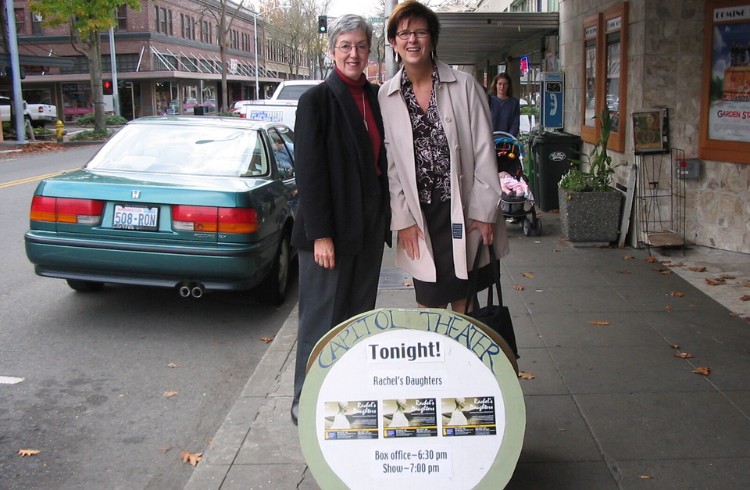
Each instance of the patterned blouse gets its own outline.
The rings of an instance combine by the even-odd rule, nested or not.
[[[421,203],[430,205],[433,191],[440,190],[440,202],[448,202],[451,196],[450,175],[450,157],[448,141],[438,113],[437,104],[435,95],[439,81],[436,67],[432,69],[433,88],[426,113],[422,111],[413,89],[413,83],[408,79],[405,69],[402,74],[401,85],[403,97],[407,106],[411,121],[413,135],[418,195]]]

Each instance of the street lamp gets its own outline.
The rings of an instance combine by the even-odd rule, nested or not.
[[[255,73],[255,89],[256,99],[260,99],[259,85],[258,66],[258,41],[257,20],[258,16],[265,14],[278,9],[287,10],[290,8],[290,4],[282,3],[282,5],[267,10],[263,12],[259,12],[251,11],[253,16],[254,24],[254,57],[255,65],[254,69]]]

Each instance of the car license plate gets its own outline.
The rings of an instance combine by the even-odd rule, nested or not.
[[[116,204],[114,212],[113,228],[120,229],[143,231],[156,231],[158,228],[158,207],[138,206],[123,204]]]

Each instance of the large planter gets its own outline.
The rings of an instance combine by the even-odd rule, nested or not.
[[[601,192],[571,192],[558,187],[559,207],[561,228],[561,232],[570,242],[612,242],[617,240],[620,226],[622,202],[623,198],[621,193],[616,190]]]

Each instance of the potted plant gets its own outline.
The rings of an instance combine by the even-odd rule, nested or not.
[[[622,196],[612,185],[614,170],[611,156],[606,152],[612,125],[609,109],[605,107],[597,117],[600,128],[600,136],[590,153],[581,160],[573,161],[569,170],[560,180],[558,189],[561,231],[568,240],[575,242],[611,242],[616,240],[619,230]]]

